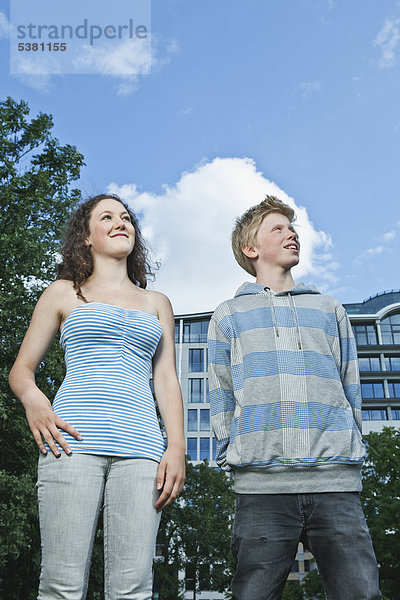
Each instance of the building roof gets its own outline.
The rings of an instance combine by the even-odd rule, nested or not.
[[[375,314],[385,307],[396,303],[400,303],[400,289],[395,289],[377,293],[376,295],[371,296],[362,302],[358,303],[348,303],[343,305],[349,315],[358,314]]]

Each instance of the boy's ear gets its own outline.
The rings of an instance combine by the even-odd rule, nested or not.
[[[258,258],[258,251],[255,247],[251,246],[242,246],[242,248],[241,249],[244,255],[249,258],[254,258],[254,259]]]

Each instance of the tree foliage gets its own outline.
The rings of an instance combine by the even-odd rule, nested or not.
[[[301,585],[304,597],[305,600],[325,600],[326,596],[325,595],[321,578],[317,569],[313,569],[307,573],[303,580]]]
[[[163,557],[163,561],[155,564],[156,574],[158,582],[160,600],[177,600],[182,592],[178,579],[178,572],[186,573],[186,588],[190,588],[194,599],[200,589],[209,589],[222,592],[228,588],[232,574],[233,566],[230,550],[231,527],[234,509],[234,494],[231,481],[224,472],[209,467],[208,463],[204,462],[196,466],[188,463],[186,485],[180,500],[163,512],[158,541]]]
[[[28,326],[35,303],[44,284],[55,278],[57,254],[62,230],[70,213],[80,196],[79,190],[71,189],[71,183],[79,177],[80,167],[84,164],[82,155],[71,145],[61,145],[52,133],[53,123],[51,115],[42,114],[30,119],[28,104],[8,98],[0,104],[0,204],[1,212],[0,237],[0,443],[3,450],[0,457],[0,597],[11,600],[36,598],[39,557],[39,541],[34,483],[36,479],[37,449],[26,422],[22,405],[13,397],[8,385],[8,373],[16,356],[21,341]],[[38,385],[50,399],[61,382],[64,372],[60,351],[55,343],[44,365],[40,366],[37,376]]]
[[[391,427],[386,427],[380,432],[373,432],[365,436],[368,456],[363,471],[363,491],[362,495],[365,513],[373,542],[376,555],[380,568],[380,582],[382,593],[392,600],[400,600],[400,579],[399,575],[400,545],[400,431]]]
[[[282,595],[282,600],[303,600],[303,596],[301,584],[300,584],[296,582],[287,582],[284,588]]]

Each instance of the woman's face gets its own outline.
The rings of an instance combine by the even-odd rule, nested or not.
[[[86,243],[91,249],[93,255],[95,254],[117,258],[126,258],[132,252],[135,241],[135,230],[128,213],[122,204],[118,201],[112,198],[108,198],[102,200],[96,204],[92,210],[89,222],[89,234]]]

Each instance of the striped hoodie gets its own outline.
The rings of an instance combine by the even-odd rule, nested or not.
[[[233,298],[219,305],[211,318],[208,336],[210,401],[213,427],[217,442],[217,462],[221,467],[234,470],[236,493],[298,493],[356,491],[362,489],[360,472],[364,457],[364,447],[361,435],[361,400],[356,345],[345,309],[335,299],[321,294],[313,287],[299,282],[290,290],[277,293],[257,283],[244,283]]]

